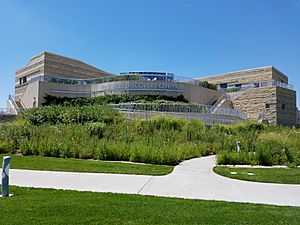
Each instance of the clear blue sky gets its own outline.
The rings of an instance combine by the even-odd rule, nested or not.
[[[0,0],[0,107],[4,107],[8,94],[13,93],[14,79],[15,70],[25,65],[31,57],[43,51],[47,51],[79,59],[106,71],[117,73],[130,70],[144,70],[172,72],[179,76],[196,77],[268,65],[272,65],[288,75],[291,83],[297,89],[298,107],[300,103],[300,0],[160,0],[48,0]]]

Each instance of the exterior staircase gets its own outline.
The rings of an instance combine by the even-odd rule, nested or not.
[[[247,86],[245,87],[240,89],[239,91],[230,93],[227,94],[229,99],[229,100],[233,101],[235,100],[245,93],[246,91],[255,88],[252,86]]]
[[[9,106],[10,111],[14,112],[15,115],[16,113],[16,115],[22,110],[26,109],[26,108],[23,102],[22,101],[21,97],[16,97],[11,95],[10,94],[7,102],[8,108]]]
[[[21,101],[16,101],[16,105],[17,105],[19,109],[23,109],[23,105],[22,105]]]
[[[232,105],[232,101],[236,100],[238,98],[246,92],[247,90],[255,88],[252,86],[247,86],[242,88],[239,91],[225,94],[219,99],[218,99],[216,103],[210,108],[209,113],[217,113],[220,107],[222,107],[225,103],[227,101],[231,101],[231,105]]]
[[[219,98],[215,104],[210,108],[208,112],[211,113],[216,113],[220,107],[222,107],[225,102],[229,100],[228,94],[227,96],[226,94],[224,95],[220,98]]]

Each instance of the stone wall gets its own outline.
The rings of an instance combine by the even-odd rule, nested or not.
[[[232,100],[234,108],[239,111],[244,112],[248,114],[249,119],[253,120],[257,120],[260,113],[264,113],[265,117],[269,122],[271,124],[275,124],[287,126],[296,126],[296,92],[291,90],[280,87],[273,87],[269,87],[257,88],[249,89],[244,92],[237,98]]]
[[[92,86],[92,92],[97,92],[95,96],[101,96],[107,94],[124,94],[147,95],[163,95],[175,97],[182,95],[190,102],[195,103],[208,105],[212,104],[222,97],[224,93],[218,91],[197,86],[185,83],[170,82],[152,81],[118,81],[93,85]],[[164,88],[165,85],[169,88]]]
[[[96,68],[92,66],[78,60],[46,52],[44,53],[45,61],[45,74],[50,75],[56,75],[60,77],[66,77],[73,78],[86,79],[99,78],[109,76],[113,76],[114,74],[109,73]]]
[[[288,83],[288,77],[274,67],[272,67],[272,77],[273,79],[283,83]]]
[[[277,117],[276,113],[277,109],[276,98],[276,87],[266,87],[262,88],[248,89],[237,98],[236,99],[232,99],[234,109],[248,114],[248,118],[251,120],[257,120],[259,116],[260,112],[265,114],[265,118],[269,121],[270,124],[276,124],[277,122]],[[270,108],[266,108],[266,104],[268,104]]]
[[[82,97],[91,97],[91,85],[80,85],[62,84],[58,83],[42,82],[38,82],[39,84],[38,102],[38,106],[41,106],[45,101],[44,96],[45,98],[46,94],[58,97],[67,97],[71,98]]]
[[[84,85],[64,84],[39,81],[29,84],[24,92],[22,100],[28,109],[34,106],[34,98],[36,101],[36,106],[40,106],[45,102],[44,98],[46,94],[58,97],[68,97],[72,98],[79,97],[94,97],[106,95],[119,94],[151,95],[163,95],[175,97],[182,95],[190,102],[200,104],[211,105],[223,96],[224,96],[224,93],[214,90],[192,85],[191,84],[171,82],[151,81],[120,81],[98,84]]]
[[[273,79],[281,82],[288,83],[288,79],[287,76],[282,73],[278,70],[272,66],[269,66],[265,67],[251,69],[233,72],[226,73],[213,76],[197,78],[202,81],[207,81],[214,84],[223,84],[221,83],[235,84],[239,83],[239,84],[256,82],[257,81],[263,81]]]
[[[233,103],[234,109],[247,113],[250,119],[257,120],[261,112],[264,113],[266,119],[272,124],[276,124],[288,126],[292,126],[296,125],[296,92],[285,88],[273,86],[267,86],[269,87],[251,88],[245,91],[230,93],[228,93]],[[204,80],[214,84],[219,84],[226,83],[229,85],[240,84],[244,84],[264,81],[272,79],[284,83],[288,83],[288,77],[284,74],[272,66],[264,67],[240,71],[222,74],[215,76],[200,78],[199,79],[203,81]]]
[[[298,107],[296,112],[297,116],[297,123],[296,121],[297,126],[300,126],[300,110],[299,112]]]
[[[91,79],[95,78],[99,78],[109,76],[113,76],[114,74],[109,73],[96,68],[78,60],[46,52],[44,52],[32,58],[26,66],[16,71],[15,84],[15,95],[22,95],[27,87],[29,83],[20,84],[19,79],[25,76],[27,77],[27,81],[30,80],[33,76],[45,74],[49,76],[70,78]]]
[[[54,75],[58,76],[74,78],[87,79],[97,78],[115,75],[110,73],[103,71],[85,63],[78,60],[62,56],[47,52],[43,52],[37,56],[33,57],[26,66],[16,71],[16,78],[23,76],[30,76],[44,73],[48,75]]]
[[[297,117],[296,110],[296,92],[292,90],[287,89],[280,87],[276,87],[277,108],[277,124],[287,126],[295,126],[296,124]]]

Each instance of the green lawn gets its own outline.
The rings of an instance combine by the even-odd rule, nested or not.
[[[21,156],[11,155],[11,169],[20,169],[41,170],[56,171],[79,172],[90,172],[109,173],[128,174],[151,175],[163,175],[168,174],[173,171],[173,166],[156,165],[146,164],[138,164],[115,162],[107,162],[92,160],[73,159],[65,158],[50,158],[35,156]],[[4,154],[1,154],[1,160]]]
[[[300,184],[300,169],[298,168],[243,168],[234,168],[218,166],[214,168],[214,172],[223,176],[225,176],[231,178],[250,181],[263,182],[272,183],[295,184]],[[238,172],[236,173],[238,174],[234,175],[229,172]],[[254,173],[252,174],[254,175],[250,176],[246,173]]]
[[[3,198],[0,199],[0,223],[7,225],[45,224],[58,225],[67,224],[67,225],[76,224],[136,224],[140,225],[147,224],[157,224],[161,225],[166,224],[203,224],[207,225],[212,224],[226,224],[230,225],[237,224],[260,224],[265,225],[272,224],[276,225],[283,224],[287,225],[299,224],[300,218],[300,207],[282,207],[266,205],[262,205],[235,203],[229,203],[217,201],[191,200],[135,195],[83,192],[46,189],[39,189],[11,187],[11,193],[15,193],[15,197]]]

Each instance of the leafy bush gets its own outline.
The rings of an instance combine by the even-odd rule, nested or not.
[[[45,102],[44,104],[43,102],[43,106],[56,105],[73,106],[90,106],[110,104],[115,104],[133,102],[139,103],[152,102],[181,102],[186,103],[188,102],[184,97],[183,95],[176,97],[157,95],[132,95],[126,94],[128,95],[109,95],[90,98],[74,98],[62,97],[64,98],[48,95],[44,96]]]
[[[8,150],[16,149],[24,155],[38,155],[52,157],[67,157],[87,159],[91,158],[105,160],[122,160],[158,164],[168,164],[175,165],[185,159],[196,157],[210,153],[206,145],[198,140],[198,131],[204,132],[205,128],[201,122],[180,120],[168,117],[157,117],[149,120],[126,121],[122,120],[118,123],[113,123],[91,122],[84,124],[64,124],[62,123],[53,125],[48,124],[37,126],[31,126],[27,135],[23,136],[19,135],[19,141],[16,147],[10,146]],[[185,132],[190,132],[192,137],[187,141]],[[141,131],[137,131],[137,125],[140,126]],[[147,132],[152,129],[152,133]]]
[[[210,89],[217,90],[218,89],[216,84],[209,83],[208,81],[202,81],[200,84],[200,86]]]
[[[21,118],[33,125],[56,124],[82,124],[90,122],[113,123],[119,122],[123,120],[123,116],[113,109],[108,107],[96,106],[75,107],[53,106],[47,106],[45,107],[37,108],[33,108],[26,111],[21,114]]]
[[[105,127],[106,129],[106,124],[101,122],[91,122],[93,123],[88,123],[87,125],[87,129],[90,133],[92,135],[98,136],[99,140],[100,139],[104,137]]]
[[[184,160],[214,153],[218,155],[217,159],[219,164],[287,165],[292,166],[300,165],[300,129],[269,126],[249,122],[230,125],[215,125],[211,127],[205,127],[201,121],[179,119],[171,117],[159,116],[146,120],[137,119],[132,121],[126,120],[116,111],[106,107],[79,107],[49,106],[42,108],[29,110],[23,114],[21,119],[11,123],[0,124],[0,152],[19,152],[25,155],[37,155],[55,157],[67,157],[87,159],[91,158],[105,160],[120,160],[158,164],[168,164],[175,165]],[[241,141],[241,152],[237,153],[236,141]]]
[[[249,152],[241,152],[239,153],[235,152],[225,151],[221,153],[223,154],[219,154],[217,158],[217,162],[218,164],[227,165],[253,165],[258,164],[258,162],[256,158],[255,153]]]
[[[205,126],[203,123],[203,122],[196,120],[192,120],[188,122],[187,122],[183,128],[184,132],[186,136],[186,140],[190,142],[191,141],[200,140],[204,140],[205,130]]]
[[[257,147],[257,156],[259,164],[264,165],[287,165],[294,162],[294,157],[292,152],[284,139],[279,134],[269,133],[268,135],[264,134],[260,139],[258,142]]]
[[[148,120],[148,126],[154,126],[152,127],[156,130],[167,130],[165,131],[172,130],[181,130],[183,125],[184,125],[185,121],[181,119],[178,119],[174,117],[162,116],[155,116],[150,119],[152,120]]]
[[[26,139],[30,132],[28,124],[23,122],[17,121],[13,121],[15,122],[0,124],[0,152],[3,153],[7,153],[9,152],[14,153],[18,151],[20,141],[25,138]]]

